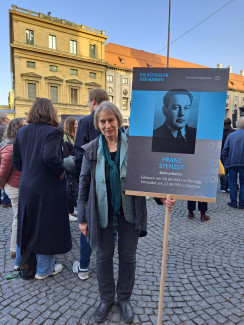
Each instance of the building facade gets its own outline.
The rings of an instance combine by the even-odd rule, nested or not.
[[[124,121],[124,125],[129,125],[130,107],[131,103],[132,81],[132,70],[120,69],[108,66],[106,73],[106,90],[109,96],[109,100],[113,103],[120,109],[123,116]]]
[[[13,75],[14,104],[15,116],[25,116],[28,112],[36,97],[45,97],[51,99],[58,111],[58,115],[65,114],[85,115],[89,113],[87,106],[88,97],[91,90],[100,87],[105,88],[106,67],[104,46],[106,38],[104,31],[97,30],[56,18],[20,8],[16,6],[12,6],[12,10],[9,11],[10,19],[10,38],[11,60],[11,71]]]
[[[26,116],[36,97],[45,97],[51,99],[58,111],[58,114],[75,115],[84,115],[89,114],[87,103],[90,91],[96,88],[103,88],[108,92],[109,98],[121,111],[123,116],[125,125],[129,125],[129,121],[131,101],[133,71],[134,67],[162,68],[167,66],[167,57],[111,43],[105,44],[107,37],[103,31],[76,24],[71,22],[14,6],[9,12],[10,26],[11,71],[13,78],[13,90],[9,95],[9,106],[13,113],[13,117]],[[244,115],[244,69],[239,75],[231,73],[231,66],[226,107],[226,117],[230,117],[234,123],[238,117]],[[171,58],[169,58],[169,68],[207,68],[204,66]],[[221,63],[217,67],[222,68]]]

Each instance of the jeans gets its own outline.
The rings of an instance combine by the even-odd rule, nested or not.
[[[138,233],[135,229],[135,225],[126,221],[124,216],[117,216],[118,226],[118,245],[119,267],[118,281],[116,290],[118,301],[126,301],[130,300],[134,284],[136,264],[136,252],[138,240]],[[96,257],[96,265],[98,282],[101,302],[110,303],[114,301],[115,293],[115,286],[113,265],[114,247],[114,233],[113,220],[112,216],[108,216],[108,226],[105,228],[100,228],[100,242]]]
[[[55,268],[55,261],[53,256],[51,255],[36,254],[37,266],[36,274],[41,275],[47,275],[53,272]],[[21,266],[21,255],[19,246],[17,244],[16,249],[15,266]]]
[[[18,209],[19,189],[15,187],[13,187],[6,183],[4,189],[7,194],[11,200],[12,204],[13,211],[14,213],[12,225],[11,239],[10,246],[10,251],[12,252],[16,252],[16,245],[17,231],[17,227]]]
[[[4,189],[3,194],[3,198],[2,202],[3,204],[7,204],[11,203],[10,199],[6,193]]]
[[[230,195],[231,203],[233,207],[237,207],[237,177],[239,173],[240,188],[239,199],[239,203],[238,207],[240,208],[244,208],[244,167],[242,166],[236,166],[234,167],[230,167],[229,170],[229,181]]]
[[[21,256],[20,249],[18,245],[16,245],[16,255],[14,265],[16,266],[20,266],[21,264]]]
[[[85,236],[81,233],[80,236],[80,269],[85,270],[89,268],[90,258],[92,251],[92,250],[89,243],[87,241],[87,237]]]

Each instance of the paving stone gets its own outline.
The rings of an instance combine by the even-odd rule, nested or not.
[[[210,221],[202,224],[197,214],[195,220],[188,220],[185,201],[178,201],[170,217],[170,223],[164,297],[163,324],[174,325],[207,325],[239,325],[244,323],[243,297],[244,293],[244,257],[243,234],[244,226],[243,221],[244,213],[230,210],[227,206],[228,196],[218,192],[217,204],[209,204]],[[48,325],[56,324],[83,325],[95,325],[93,314],[99,302],[99,296],[96,277],[95,254],[92,254],[89,280],[81,281],[72,271],[73,261],[79,259],[79,232],[76,225],[71,225],[73,248],[71,252],[56,257],[58,262],[64,265],[63,271],[58,275],[39,281],[34,280],[26,281],[20,279],[13,281],[6,280],[6,276],[12,272],[13,261],[9,259],[9,242],[11,231],[12,210],[3,211],[0,205],[0,273],[1,289],[4,295],[0,296],[0,324],[15,325],[43,324]],[[135,315],[134,323],[139,325],[156,324],[157,320],[163,237],[163,231],[164,207],[156,205],[153,199],[147,200],[149,217],[148,224],[148,236],[140,239],[138,246],[136,278],[134,290],[131,300],[134,307]],[[103,325],[124,325],[119,308],[115,304]],[[114,261],[115,278],[117,279],[118,264],[117,246]]]

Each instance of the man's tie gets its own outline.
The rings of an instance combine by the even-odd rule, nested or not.
[[[177,133],[177,139],[178,143],[182,146],[186,143],[186,139],[182,136],[181,129],[179,129]]]

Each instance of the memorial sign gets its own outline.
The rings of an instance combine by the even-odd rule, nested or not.
[[[133,75],[132,97],[129,134],[128,162],[126,188],[126,194],[159,197],[165,197],[170,193],[172,198],[200,201],[215,202],[218,179],[218,173],[223,130],[229,73],[229,69],[187,68],[134,68]]]

